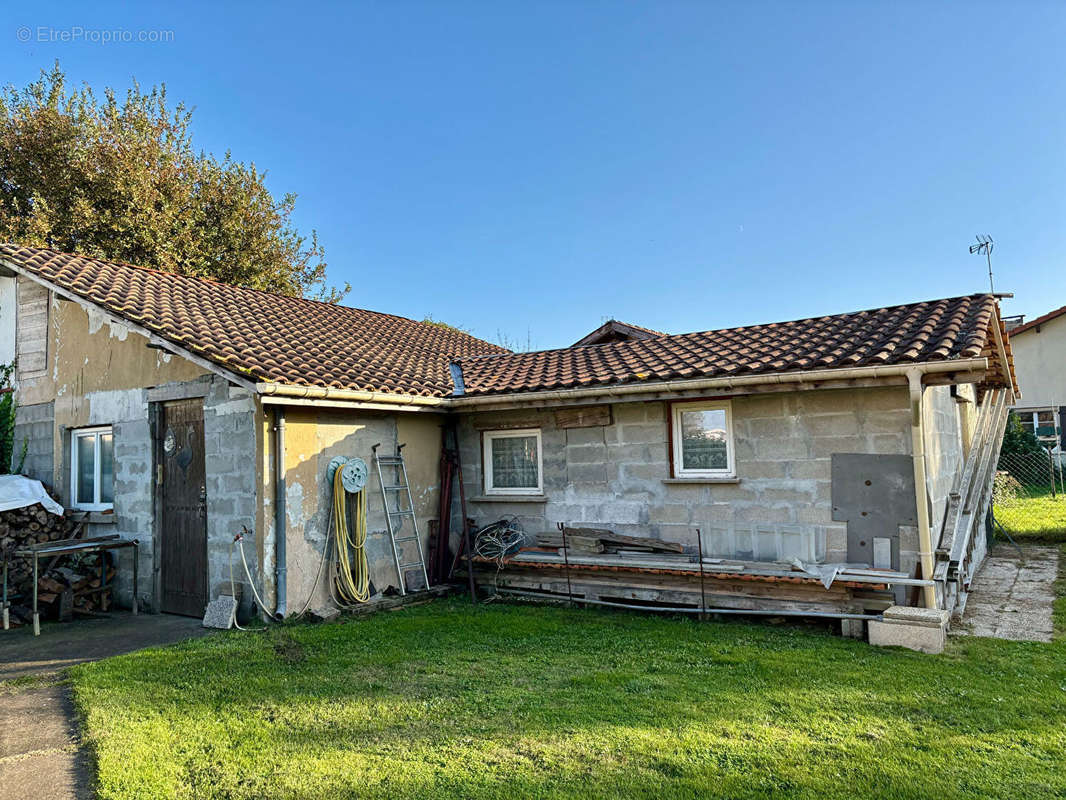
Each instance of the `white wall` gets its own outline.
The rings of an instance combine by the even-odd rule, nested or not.
[[[12,277],[0,277],[0,365],[9,363],[15,358],[16,288],[16,279]]]
[[[1066,314],[1041,325],[1010,337],[1016,371],[1022,398],[1017,404],[1017,408],[1056,407],[1066,404]]]

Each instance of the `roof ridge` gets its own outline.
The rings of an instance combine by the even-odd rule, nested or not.
[[[662,333],[656,338],[646,340],[605,342],[528,351],[517,353],[499,353],[470,356],[460,359],[466,361],[491,358],[508,355],[532,355],[598,348],[619,347],[638,345],[648,345],[665,339],[676,340],[685,337],[700,336],[761,328],[778,327],[835,318],[853,317],[858,315],[892,311],[897,309],[914,308],[925,305],[996,296],[987,291],[944,298],[938,298],[838,313],[798,318],[790,320],[751,324],[727,328],[711,329],[672,334]],[[621,320],[607,320],[617,322]]]
[[[430,323],[396,314],[318,300],[294,295],[288,295],[263,289],[235,284],[208,277],[181,273],[129,263],[124,261],[107,259],[52,248],[24,245],[9,241],[0,243],[0,248],[8,246],[12,248],[47,252],[59,256],[88,260],[101,264],[107,264],[182,280],[194,281],[214,286],[246,292],[251,292],[275,298],[310,304],[317,307],[354,311],[382,317],[386,317],[419,325],[426,325]],[[487,341],[455,327],[455,332],[479,341]]]

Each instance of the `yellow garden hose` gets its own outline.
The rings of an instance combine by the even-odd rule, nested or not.
[[[365,548],[367,533],[367,500],[365,488],[354,494],[353,519],[354,531],[349,530],[348,517],[348,494],[342,483],[342,470],[336,468],[333,479],[333,510],[335,545],[337,559],[334,583],[340,601],[347,604],[368,602],[370,595],[370,585],[369,569]]]

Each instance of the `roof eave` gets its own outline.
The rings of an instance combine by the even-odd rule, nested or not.
[[[989,364],[985,357],[881,366],[840,368],[694,379],[614,384],[565,389],[462,396],[450,399],[448,407],[458,410],[473,410],[489,406],[516,406],[599,398],[604,402],[640,399],[642,395],[681,394],[697,391],[716,391],[730,392],[736,389],[779,386],[783,388],[798,385],[860,380],[879,381],[900,380],[916,369],[925,375],[942,376],[955,383],[972,383],[982,381],[987,375]]]
[[[145,337],[149,344],[179,356],[250,391],[255,391],[255,384],[248,377],[239,375],[212,360],[187,349],[132,320],[108,309],[101,305],[57,284],[14,262],[8,258],[0,258],[0,265],[45,287],[57,295],[75,303],[86,310],[90,310],[103,316],[113,323],[120,325]]]

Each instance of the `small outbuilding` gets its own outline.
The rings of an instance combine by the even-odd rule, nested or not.
[[[516,354],[446,326],[242,288],[50,250],[0,245],[0,307],[17,311],[0,321],[18,357],[18,438],[27,440],[26,472],[54,488],[69,506],[90,512],[93,527],[141,540],[142,607],[199,617],[209,601],[229,592],[235,535],[242,531],[252,581],[269,613],[282,618],[334,603],[331,537],[337,521],[332,467],[358,457],[370,471],[363,491],[368,594],[423,588],[417,571],[403,568],[430,551],[431,526],[451,533],[450,548],[460,550],[460,492],[441,514],[442,456],[461,461],[462,495],[474,532],[500,520],[522,535],[502,550],[473,559],[474,576],[489,590],[582,601],[706,612],[824,614],[862,622],[902,604],[951,612],[960,606],[984,549],[983,524],[1004,417],[1017,396],[1010,349],[995,295],[980,294],[767,325],[673,335],[612,321],[568,349]],[[253,596],[238,557],[235,576],[245,606]],[[401,517],[417,523],[410,536],[395,535]],[[130,592],[131,563],[120,568],[119,586]],[[391,459],[403,455],[406,481]]]

